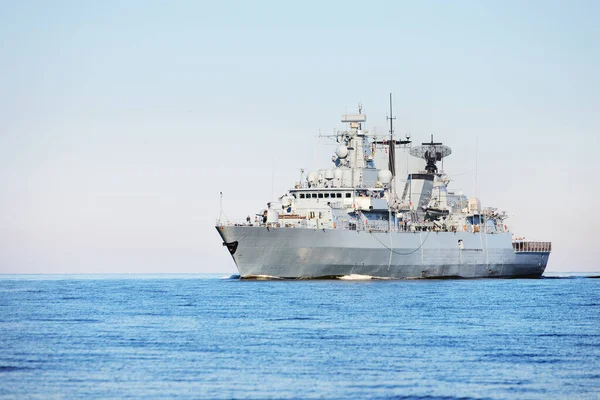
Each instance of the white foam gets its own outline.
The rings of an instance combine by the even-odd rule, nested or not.
[[[343,280],[369,280],[374,279],[374,277],[369,275],[351,274],[349,275],[345,275],[338,278],[338,279]]]
[[[244,275],[240,277],[242,278],[240,279],[244,279],[263,280],[279,280],[283,279],[283,278],[275,276],[265,275]]]
[[[233,280],[240,279],[240,275],[236,274],[232,274],[234,275],[220,277],[220,279],[225,280]]]

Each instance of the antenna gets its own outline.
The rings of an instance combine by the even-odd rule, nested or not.
[[[226,217],[225,218],[226,223],[228,221],[228,217],[225,214],[223,210],[223,194],[221,190],[220,195],[220,211],[218,219],[218,223],[221,225],[223,222],[222,217]]]
[[[478,138],[476,135],[476,141],[475,164],[475,179],[474,186],[475,184],[474,190],[474,194],[476,198],[477,196],[477,191],[478,165]]]
[[[272,187],[271,200],[274,201],[275,201],[274,189],[275,171],[275,157],[273,154],[272,165]]]
[[[395,144],[393,136],[393,122],[396,118],[391,115],[393,115],[392,102],[392,93],[390,93],[390,113],[387,118],[390,122],[390,130],[389,153],[389,158],[388,167],[392,174],[392,179],[396,178],[395,177]]]

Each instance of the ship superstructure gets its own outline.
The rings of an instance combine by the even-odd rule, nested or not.
[[[277,201],[268,202],[267,209],[244,221],[236,222],[219,220],[216,227],[243,277],[266,276],[285,278],[311,278],[336,277],[355,274],[382,278],[503,277],[539,277],[544,272],[551,249],[550,242],[530,242],[515,237],[506,224],[507,213],[491,207],[482,208],[479,198],[465,196],[448,188],[450,179],[438,164],[451,154],[451,149],[431,136],[429,141],[413,148],[410,138],[398,141],[394,136],[390,96],[389,136],[374,135],[364,128],[367,118],[360,105],[358,114],[343,115],[341,121],[349,127],[330,136],[337,144],[332,160],[333,167],[301,174],[301,180]],[[423,170],[409,171],[399,186],[396,175],[396,147],[425,162]]]

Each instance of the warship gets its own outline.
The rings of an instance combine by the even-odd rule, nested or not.
[[[229,220],[220,215],[215,225],[242,278],[277,278],[302,279],[360,277],[387,279],[452,278],[534,278],[543,275],[551,250],[551,242],[529,241],[514,235],[507,223],[507,213],[492,207],[482,207],[480,200],[449,188],[450,178],[443,169],[443,159],[451,154],[451,148],[433,139],[414,147],[409,136],[400,140],[395,138],[392,113],[392,99],[390,94],[389,134],[379,135],[363,128],[367,118],[359,104],[358,114],[343,115],[341,121],[347,128],[327,137],[336,142],[331,168],[301,173],[301,179],[281,197],[266,204],[267,208],[241,221]],[[408,158],[420,159],[420,169],[407,171],[406,176],[397,177],[397,151],[401,150]]]

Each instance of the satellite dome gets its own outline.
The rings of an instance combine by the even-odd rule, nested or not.
[[[343,175],[343,173],[341,169],[337,168],[336,167],[333,171],[334,175],[334,178],[339,179],[341,179]]]
[[[379,170],[377,175],[377,179],[380,181],[385,184],[389,184],[390,183],[392,179],[392,175],[391,171],[387,170]]]
[[[348,153],[348,148],[344,145],[340,145],[336,150],[336,155],[340,158],[342,159],[347,157]]]
[[[311,184],[311,185],[316,183],[318,180],[319,176],[319,172],[317,171],[312,171],[308,173],[307,178],[307,182]]]
[[[324,176],[326,180],[330,180],[334,179],[334,173],[332,169],[328,169],[327,171],[326,169]]]

